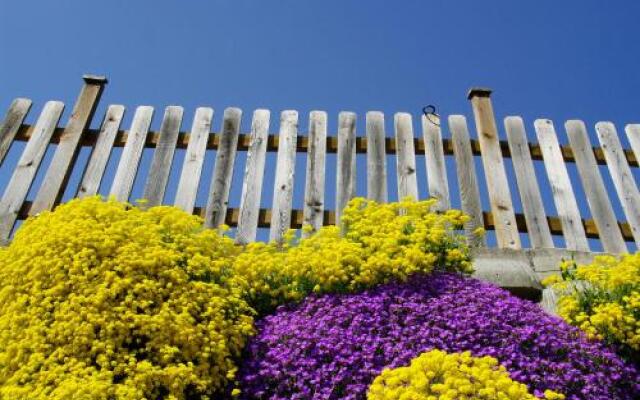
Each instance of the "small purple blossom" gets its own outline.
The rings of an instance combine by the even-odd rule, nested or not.
[[[415,356],[435,348],[450,352],[471,351],[474,356],[494,356],[507,368],[512,378],[528,385],[531,392],[540,395],[547,388],[566,395],[568,400],[631,400],[640,398],[640,375],[634,366],[627,364],[602,343],[588,340],[584,335],[558,318],[547,315],[535,304],[514,297],[507,292],[486,283],[452,274],[436,274],[428,277],[416,277],[403,284],[389,284],[355,295],[338,295],[312,296],[300,304],[280,307],[274,315],[266,317],[257,323],[258,333],[248,346],[239,377],[243,398],[282,400],[309,399],[364,399],[369,385],[383,368],[407,365]]]

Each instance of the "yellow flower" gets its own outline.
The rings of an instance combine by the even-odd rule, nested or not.
[[[499,365],[498,360],[492,357],[472,357],[470,352],[456,353],[451,354],[438,350],[433,350],[423,354],[412,360],[409,366],[383,370],[381,374],[376,377],[367,394],[367,400],[412,400],[471,399],[534,400],[538,398],[529,393],[526,385],[512,380],[504,367]],[[544,394],[544,399],[551,400],[563,400],[565,396],[547,389]]]

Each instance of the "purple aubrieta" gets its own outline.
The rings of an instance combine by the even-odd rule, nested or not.
[[[634,366],[624,361],[602,343],[590,340],[577,329],[568,325],[558,318],[545,314],[537,305],[517,298],[494,286],[454,274],[437,274],[429,277],[417,277],[404,284],[388,284],[359,294],[312,296],[300,304],[280,307],[274,315],[266,317],[257,323],[258,334],[250,343],[245,354],[246,358],[239,372],[239,382],[244,399],[302,400],[315,399],[364,399],[368,387],[383,368],[394,368],[405,365],[422,353],[434,349],[450,352],[470,351],[474,356],[490,356],[496,358],[509,372],[512,379],[527,385],[531,393],[541,398],[546,389],[565,394],[568,400],[631,400],[640,398],[640,375]]]

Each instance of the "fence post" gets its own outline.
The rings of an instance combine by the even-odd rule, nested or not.
[[[492,104],[490,98],[491,90],[483,88],[472,88],[467,96],[471,102],[474,114],[488,191],[495,227],[497,241],[499,248],[507,248],[520,249],[521,245],[505,169],[498,136]]]
[[[65,129],[48,170],[44,178],[43,182],[30,210],[29,215],[34,215],[42,211],[53,208],[54,204],[59,201],[63,194],[78,153],[80,140],[85,130],[89,126],[107,80],[105,76],[83,75],[84,83]]]

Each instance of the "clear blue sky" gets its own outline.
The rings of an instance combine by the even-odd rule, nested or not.
[[[248,130],[252,110],[260,106],[271,109],[274,122],[282,109],[297,109],[301,114],[301,132],[306,132],[308,110],[319,109],[329,112],[329,132],[334,134],[340,109],[358,112],[358,135],[363,135],[364,113],[369,110],[385,111],[389,136],[393,112],[406,111],[418,116],[421,105],[435,103],[442,114],[471,114],[465,93],[472,86],[492,87],[499,128],[505,115],[523,115],[531,138],[535,137],[532,126],[534,118],[551,117],[559,128],[566,118],[583,118],[591,129],[597,120],[614,120],[620,132],[626,122],[640,122],[640,35],[637,22],[640,11],[640,2],[630,0],[607,2],[593,0],[535,1],[381,1],[332,0],[224,1],[16,1],[0,0],[0,107],[3,113],[14,97],[23,96],[35,100],[29,121],[33,121],[46,100],[58,99],[67,103],[65,122],[78,91],[83,73],[105,74],[110,79],[98,113],[111,103],[126,104],[128,111],[123,127],[127,129],[136,105],[156,106],[153,128],[158,128],[164,106],[174,103],[185,107],[184,129],[189,129],[196,106],[212,106],[216,111],[214,130],[219,129],[223,108],[236,105],[245,111],[243,130]],[[418,158],[421,193],[427,194],[423,158]],[[6,185],[11,158],[0,171],[0,191]],[[272,188],[266,180],[264,207],[269,205]],[[327,188],[327,206],[334,206],[332,187]],[[294,206],[301,207],[301,189],[297,187]],[[552,199],[544,198],[549,214],[553,214]],[[206,183],[198,205],[206,202]],[[359,194],[365,190],[365,179],[359,180]],[[206,164],[203,179],[211,177]],[[620,219],[624,217],[618,205],[615,209]],[[296,181],[302,182],[303,166]],[[585,216],[590,214],[583,200]],[[102,118],[97,114],[94,125]]]

